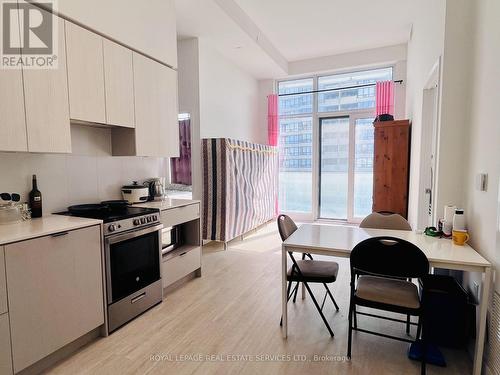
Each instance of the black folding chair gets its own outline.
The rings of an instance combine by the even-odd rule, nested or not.
[[[423,302],[420,297],[417,286],[407,279],[424,277],[429,271],[429,263],[424,253],[415,245],[402,239],[388,236],[367,239],[355,246],[350,255],[351,279],[348,344],[347,356],[351,359],[352,335],[352,330],[372,334],[405,342],[413,343],[414,341],[408,339],[359,328],[357,322],[357,314],[399,322],[407,324],[407,320],[398,319],[357,311],[355,306],[360,306],[418,317],[418,324],[410,323],[418,326],[415,341],[419,338],[423,321]],[[421,372],[425,375],[425,355],[422,355],[422,361]],[[423,354],[426,352],[425,335],[422,335]]]
[[[332,294],[327,285],[329,283],[335,282],[338,272],[338,263],[331,261],[322,261],[314,260],[310,253],[302,253],[302,260],[296,260],[292,252],[289,251],[288,254],[292,261],[292,267],[288,270],[287,275],[288,284],[287,291],[287,302],[294,295],[293,301],[295,304],[299,283],[303,284],[311,297],[329,332],[333,338],[334,334],[322,311],[328,294],[338,312],[339,308]],[[291,218],[286,215],[280,215],[277,220],[279,232],[282,239],[284,241],[297,230],[297,227]],[[318,303],[308,284],[309,283],[322,283],[326,290],[321,307]],[[297,283],[292,291],[292,282]],[[282,319],[279,324],[282,325]]]

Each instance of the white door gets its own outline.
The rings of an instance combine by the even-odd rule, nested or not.
[[[374,117],[371,111],[339,116],[319,118],[319,143],[318,148],[319,152],[318,173],[318,206],[317,211],[319,219],[325,219],[344,220],[348,222],[359,222],[367,215],[372,212],[373,182],[373,156],[374,130],[373,123]]]
[[[421,136],[420,159],[418,202],[418,208],[417,229],[423,230],[428,226],[435,226],[437,221],[437,215],[435,201],[436,183],[437,150],[438,128],[439,124],[438,120],[439,102],[439,77],[440,63],[438,61],[433,68],[427,83],[423,90],[422,105],[422,125]]]

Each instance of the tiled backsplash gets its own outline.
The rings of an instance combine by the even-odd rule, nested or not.
[[[89,128],[72,126],[73,154],[0,153],[0,192],[17,192],[21,194],[21,200],[26,202],[31,186],[31,174],[37,174],[38,188],[42,193],[44,214],[60,211],[72,204],[89,203],[112,199],[121,199],[121,186],[136,181],[142,181],[151,177],[166,176],[168,172],[168,159],[164,158],[140,157],[111,157],[108,147],[109,129]]]

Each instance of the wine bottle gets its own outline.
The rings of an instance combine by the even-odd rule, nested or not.
[[[31,217],[33,218],[37,218],[42,216],[42,195],[40,191],[38,190],[37,183],[36,175],[33,175],[32,180],[32,189],[29,195],[30,206],[31,210]]]

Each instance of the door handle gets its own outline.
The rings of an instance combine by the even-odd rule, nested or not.
[[[142,299],[146,296],[146,292],[143,293],[133,298],[131,301],[132,304],[137,302],[138,301]]]

